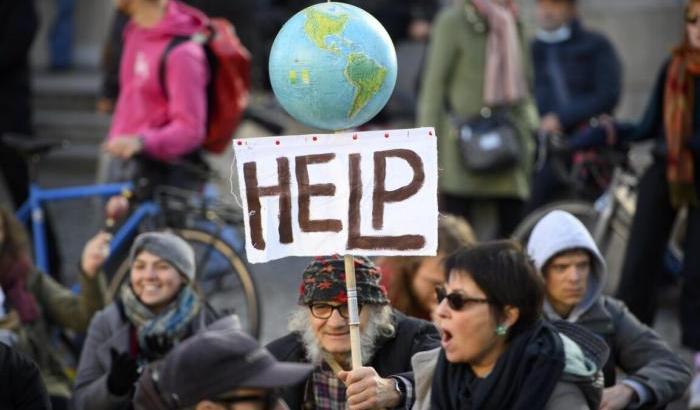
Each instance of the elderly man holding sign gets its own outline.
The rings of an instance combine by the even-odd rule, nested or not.
[[[282,397],[291,409],[312,408],[332,409],[344,408],[346,403],[350,409],[396,408],[410,408],[413,401],[414,384],[409,360],[414,353],[438,347],[440,342],[436,328],[427,321],[407,317],[389,306],[385,289],[379,285],[380,272],[368,258],[357,256],[353,258],[355,271],[360,323],[363,366],[351,369],[351,347],[344,260],[339,256],[315,258],[304,271],[300,288],[299,307],[293,314],[289,326],[291,333],[270,343],[267,347],[278,360],[314,364],[313,373],[303,382],[283,390]]]
[[[432,128],[366,132],[352,131],[373,117],[387,103],[396,82],[396,55],[389,36],[376,19],[357,7],[330,1],[301,10],[284,25],[272,46],[269,63],[271,84],[278,101],[292,117],[309,126],[337,133],[234,140],[234,144],[246,235],[246,257],[254,264],[286,256],[343,255],[316,259],[305,271],[299,300],[302,307],[291,322],[291,334],[268,345],[280,360],[312,362],[315,370],[305,382],[284,392],[283,397],[292,408],[359,409],[410,407],[414,393],[410,361],[411,354],[438,345],[437,330],[429,323],[406,317],[390,309],[385,290],[379,286],[379,272],[368,259],[354,255],[435,255],[437,244],[437,138]]]

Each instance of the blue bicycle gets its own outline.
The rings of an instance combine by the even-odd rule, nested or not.
[[[190,243],[196,254],[196,281],[198,289],[213,308],[222,314],[235,312],[240,318],[244,328],[257,339],[260,335],[261,323],[261,311],[258,289],[243,256],[244,244],[239,234],[240,215],[212,197],[171,187],[155,187],[145,200],[138,192],[148,188],[149,181],[140,180],[135,182],[102,184],[50,189],[41,188],[36,181],[37,160],[63,144],[52,140],[30,139],[19,136],[5,135],[2,140],[30,160],[30,191],[28,200],[16,212],[17,218],[27,225],[31,224],[35,265],[44,272],[50,272],[44,212],[41,205],[49,202],[80,198],[97,197],[107,198],[121,195],[129,199],[132,211],[114,231],[110,246],[110,254],[105,264],[110,283],[108,292],[111,300],[127,276],[128,270],[127,252],[134,237],[141,231],[169,229]]]

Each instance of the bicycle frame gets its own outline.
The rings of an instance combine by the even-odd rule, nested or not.
[[[130,181],[125,183],[118,183],[87,185],[63,188],[44,189],[34,182],[30,186],[29,198],[16,212],[17,218],[24,223],[32,225],[32,241],[34,249],[34,258],[36,266],[45,273],[49,273],[48,253],[45,222],[42,204],[55,201],[91,197],[109,197],[121,194],[126,191],[130,191],[134,187]],[[160,206],[153,201],[140,202],[138,206],[121,227],[114,235],[110,243],[110,251],[121,248],[132,233],[136,231],[143,218],[160,214]]]

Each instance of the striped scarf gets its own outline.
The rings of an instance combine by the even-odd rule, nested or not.
[[[163,336],[174,345],[184,337],[189,325],[199,312],[201,308],[200,301],[191,286],[184,286],[174,300],[158,314],[154,313],[138,299],[128,281],[121,287],[120,296],[124,306],[124,312],[128,319],[137,329],[139,350],[146,357],[156,357],[161,352],[151,352],[145,338],[151,336]]]
[[[694,165],[693,154],[689,147],[689,142],[692,136],[692,123],[693,117],[695,78],[700,75],[700,51],[691,49],[686,38],[683,44],[674,50],[669,67],[665,85],[663,113],[667,147],[667,157],[666,176],[669,183],[670,202],[675,209],[686,205],[698,206],[698,196],[694,186]]]
[[[517,9],[511,0],[505,0],[503,5],[491,0],[470,0],[478,12],[486,19],[489,27],[487,40],[484,88],[484,101],[489,107],[514,103],[525,97],[527,92],[523,61],[516,21]]]

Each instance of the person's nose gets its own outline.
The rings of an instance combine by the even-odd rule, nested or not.
[[[441,319],[447,318],[449,316],[450,310],[446,298],[441,301],[441,302],[437,304],[436,311],[436,315]]]
[[[144,278],[152,280],[157,278],[157,273],[155,267],[151,266],[147,266],[144,270]]]
[[[328,325],[334,327],[339,327],[346,326],[348,323],[348,319],[343,318],[340,312],[339,308],[337,308],[332,310],[331,315],[328,319],[327,322]]]
[[[582,276],[582,270],[576,267],[576,266],[572,266],[567,269],[567,277],[569,281],[573,283],[577,283],[581,281]]]

